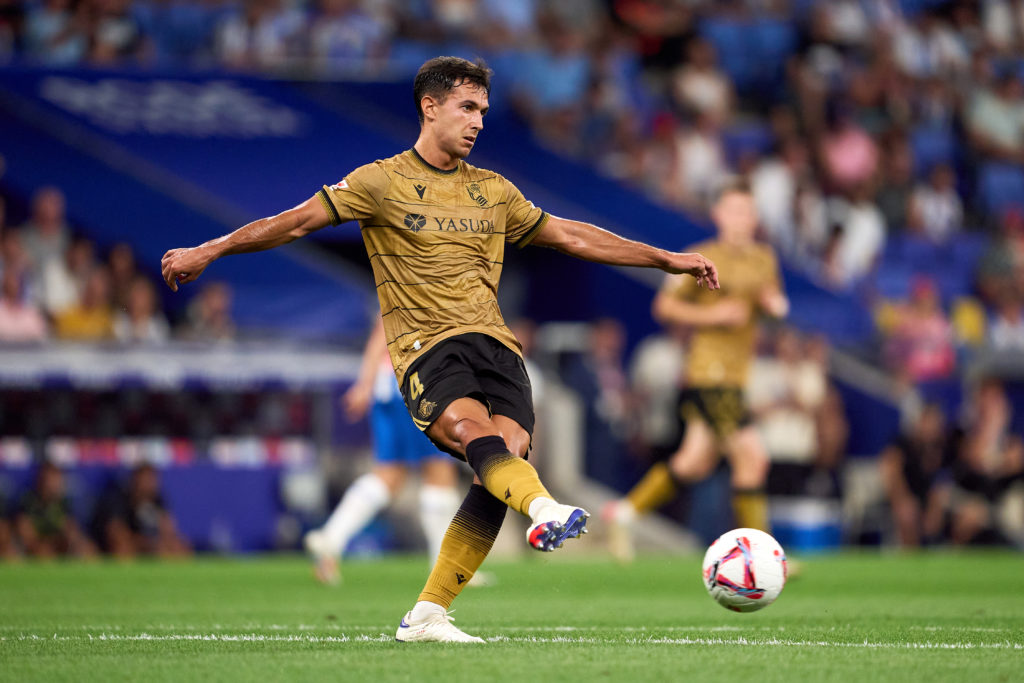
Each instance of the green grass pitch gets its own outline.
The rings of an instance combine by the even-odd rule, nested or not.
[[[456,603],[456,625],[489,641],[486,645],[400,644],[392,640],[397,622],[415,599],[426,573],[424,558],[405,557],[347,563],[344,585],[330,589],[313,583],[308,565],[299,557],[262,557],[163,563],[72,563],[0,565],[0,680],[178,681],[182,680],[503,681],[820,681],[1024,681],[1024,556],[1008,553],[923,554],[895,556],[852,554],[804,559],[802,575],[789,583],[777,603],[756,614],[732,614],[713,603],[700,585],[698,557],[645,557],[627,568],[599,558],[574,556],[571,548],[563,554],[487,563],[498,584],[487,588],[467,589]]]

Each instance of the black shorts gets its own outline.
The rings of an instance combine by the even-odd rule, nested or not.
[[[407,371],[401,387],[402,395],[409,413],[421,431],[426,431],[453,401],[466,397],[473,398],[484,404],[492,415],[503,415],[518,423],[532,436],[535,423],[531,384],[521,357],[499,341],[485,334],[468,333],[447,338],[415,360]],[[465,458],[435,442],[439,449],[461,459]]]
[[[743,390],[737,387],[686,388],[680,393],[679,406],[679,417],[684,422],[700,419],[707,423],[717,438],[725,438],[752,423],[752,417],[745,400]]]

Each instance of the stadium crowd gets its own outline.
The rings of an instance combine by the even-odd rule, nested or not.
[[[1021,74],[1024,10],[1012,0],[968,1],[926,0],[863,2],[648,0],[418,0],[299,0],[205,1],[53,0],[4,4],[0,20],[0,52],[9,59],[51,65],[220,68],[325,77],[395,77],[414,71],[426,56],[446,51],[483,54],[511,81],[501,86],[514,108],[550,148],[587,162],[675,207],[699,214],[723,176],[738,173],[749,177],[758,198],[764,233],[795,266],[829,287],[858,292],[865,306],[877,311],[879,340],[871,352],[912,382],[953,376],[974,349],[1024,349],[1024,259],[1021,255],[1024,209],[1017,198],[1024,192],[1024,101]],[[129,334],[161,335],[162,325],[138,323]],[[139,309],[148,297],[138,285]],[[923,317],[927,325],[899,324]]]
[[[182,319],[172,328],[167,320],[154,278],[138,268],[132,246],[124,242],[112,245],[102,259],[93,240],[72,230],[66,219],[64,194],[56,187],[44,187],[35,194],[27,220],[19,226],[7,226],[6,203],[0,195],[0,343],[26,343],[50,340],[136,344],[159,344],[173,337],[202,342],[221,342],[235,339],[235,326],[231,318],[231,291],[225,283],[207,283],[190,303]]]

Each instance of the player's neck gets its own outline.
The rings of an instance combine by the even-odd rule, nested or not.
[[[451,171],[458,167],[460,158],[445,152],[432,140],[422,134],[414,145],[413,148],[425,162],[439,170],[446,171]]]

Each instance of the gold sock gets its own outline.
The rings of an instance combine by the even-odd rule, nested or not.
[[[768,518],[767,499],[765,492],[759,489],[734,489],[732,493],[732,503],[735,520],[738,527],[758,529],[770,533]]]
[[[509,507],[527,516],[530,503],[536,498],[541,496],[551,498],[550,494],[541,482],[535,468],[525,460],[505,451],[489,457],[480,467],[477,473],[486,488],[494,497],[503,502]]]
[[[487,556],[501,527],[507,507],[481,486],[474,483],[448,528],[443,538],[438,558],[418,599],[438,604],[447,609],[472,577]]]
[[[671,500],[676,495],[676,486],[666,463],[662,462],[652,466],[638,483],[629,491],[626,498],[636,511],[640,514],[645,514]]]

